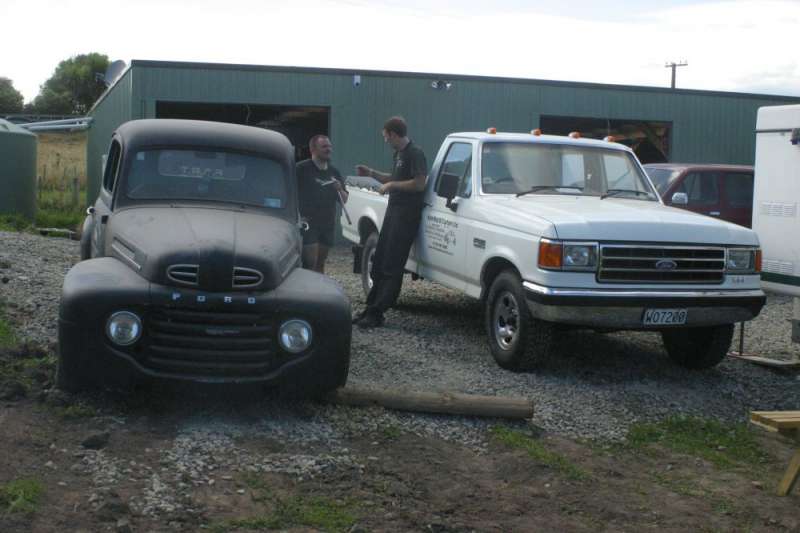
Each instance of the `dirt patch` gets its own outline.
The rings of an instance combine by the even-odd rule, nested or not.
[[[295,531],[595,531],[599,529],[630,531],[653,529],[671,531],[798,530],[797,493],[782,499],[771,494],[792,449],[788,443],[754,431],[766,457],[755,469],[743,463],[723,469],[697,455],[679,453],[660,445],[641,447],[576,441],[548,435],[526,425],[498,423],[487,435],[486,452],[388,427],[360,433],[326,430],[315,404],[292,406],[282,415],[275,415],[269,399],[242,395],[221,409],[217,398],[203,390],[189,395],[141,391],[151,396],[140,403],[111,395],[78,398],[31,389],[27,398],[0,403],[0,486],[14,480],[31,480],[44,487],[40,498],[28,512],[0,511],[1,531],[198,531],[290,530]],[[284,433],[283,423],[292,424],[320,438]],[[71,406],[79,416],[64,416]]]

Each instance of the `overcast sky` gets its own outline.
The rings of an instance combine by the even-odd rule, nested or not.
[[[60,61],[80,53],[99,52],[114,60],[142,59],[389,70],[500,76],[669,87],[671,71],[664,66],[667,61],[688,60],[688,66],[677,69],[678,88],[800,95],[800,0],[738,0],[716,1],[688,0],[548,0],[467,0],[449,1],[425,0],[75,0],[0,0],[0,76],[9,77],[29,102]]]

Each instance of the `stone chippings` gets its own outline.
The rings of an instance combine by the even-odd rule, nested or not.
[[[600,334],[589,332],[564,332],[561,354],[531,374],[503,371],[493,361],[487,345],[481,304],[456,292],[430,283],[406,279],[398,306],[387,314],[387,327],[366,332],[354,327],[350,386],[527,397],[535,403],[533,424],[559,435],[580,438],[623,439],[631,424],[681,414],[742,421],[749,409],[774,410],[796,408],[795,401],[800,393],[800,382],[794,374],[782,374],[730,358],[709,371],[688,371],[669,362],[657,333],[635,332]],[[194,421],[177,436],[172,449],[162,451],[169,473],[159,473],[152,489],[174,482],[175,469],[180,470],[184,483],[206,482],[210,466],[304,475],[330,468],[359,468],[358,463],[338,448],[341,438],[389,428],[460,443],[482,452],[486,445],[486,430],[498,421],[330,406],[309,406],[312,417],[272,412],[257,423],[248,422],[229,427],[212,427],[209,421]],[[0,232],[0,276],[9,280],[0,285],[0,297],[23,339],[53,346],[56,340],[58,303],[64,274],[78,259],[78,243],[26,234]],[[767,357],[790,359],[800,357],[800,347],[790,342],[791,298],[771,294],[762,315],[746,325],[745,349]],[[237,432],[319,447],[314,457],[288,453],[253,458],[235,444]],[[359,277],[352,273],[352,256],[347,245],[332,250],[327,270],[351,298],[354,310],[362,308],[364,300]]]

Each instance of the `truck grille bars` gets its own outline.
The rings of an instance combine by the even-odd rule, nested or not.
[[[195,287],[199,285],[199,265],[193,264],[175,264],[167,267],[167,278],[174,283],[185,286],[191,286]],[[251,288],[259,286],[262,282],[264,278],[262,273],[257,270],[243,267],[234,267],[232,274],[232,288]]]
[[[199,281],[199,265],[193,264],[176,264],[167,268],[167,278],[178,284],[190,286],[197,286]]]
[[[649,245],[604,245],[600,244],[600,262],[597,281],[616,283],[694,283],[723,283],[725,270],[725,249],[721,247],[663,246]]]
[[[148,319],[149,331],[145,352],[147,356],[142,362],[145,366],[157,371],[188,375],[215,377],[252,377],[269,372],[277,364],[273,321],[272,317],[255,313],[236,313],[167,308],[156,308]]]
[[[240,288],[255,287],[260,285],[263,280],[263,275],[259,271],[252,269],[240,267],[234,267],[233,272],[233,288]]]

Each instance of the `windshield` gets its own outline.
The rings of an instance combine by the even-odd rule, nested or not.
[[[681,171],[668,169],[656,168],[650,168],[644,167],[647,173],[659,193],[663,195],[669,188],[674,179],[679,175]]]
[[[230,152],[186,149],[153,149],[136,152],[128,172],[126,194],[130,199],[151,200],[206,200],[258,206],[278,209],[285,207],[287,194],[286,177],[280,164],[267,158]]]
[[[600,196],[613,192],[610,196],[651,200],[656,200],[656,196],[631,154],[625,151],[567,145],[502,142],[486,142],[482,149],[482,192],[490,194],[518,194],[522,193],[583,195]]]

